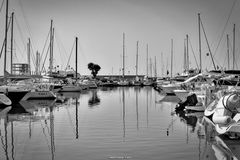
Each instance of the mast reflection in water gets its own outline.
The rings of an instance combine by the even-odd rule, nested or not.
[[[23,159],[26,160],[64,160],[69,159],[73,160],[86,159],[94,160],[115,159],[127,159],[148,160],[169,159],[191,159],[194,157],[200,159],[232,158],[239,159],[239,154],[240,144],[227,136],[219,135],[214,131],[214,127],[211,126],[201,113],[178,113],[174,114],[174,108],[177,102],[171,102],[172,97],[166,97],[164,101],[158,102],[162,96],[150,87],[121,87],[119,88],[101,88],[80,93],[68,93],[59,95],[59,101],[28,101],[22,102],[16,106],[0,109],[0,159],[13,160]]]

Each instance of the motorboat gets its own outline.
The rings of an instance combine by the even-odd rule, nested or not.
[[[177,82],[164,85],[160,85],[161,90],[168,95],[175,95],[174,89],[175,90],[200,90],[203,83],[204,84],[210,84],[211,82],[211,80],[205,75],[201,73],[199,74],[189,78],[183,82]],[[183,92],[179,92],[177,93],[181,93]]]
[[[129,86],[130,85],[129,81],[125,80],[121,80],[118,82],[118,86]]]
[[[214,125],[216,129],[216,130],[219,134],[232,133],[240,133],[240,95],[237,93],[229,93],[227,94],[222,96],[219,100],[217,99],[211,103],[210,104],[206,109],[204,112],[204,115],[210,119]]]
[[[65,84],[67,85],[63,85],[61,89],[60,88],[59,92],[79,92],[83,90],[83,87],[81,85],[77,84],[76,85],[72,84]]]
[[[79,85],[86,86],[87,89],[96,89],[97,87],[97,85],[95,81],[93,80],[88,80],[86,79],[80,82],[77,83],[81,84]]]

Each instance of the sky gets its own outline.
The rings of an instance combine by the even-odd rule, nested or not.
[[[12,11],[15,13],[14,32],[14,56],[13,61],[16,63],[27,63],[27,42],[29,37],[31,39],[32,49],[32,55],[39,51],[43,58],[47,52],[43,50],[49,31],[51,18],[53,21],[53,25],[55,29],[54,50],[54,66],[60,65],[61,70],[65,68],[70,57],[69,64],[75,68],[75,48],[70,56],[74,43],[75,37],[79,38],[78,49],[78,72],[85,75],[90,73],[87,67],[88,62],[92,62],[100,65],[102,67],[98,74],[119,74],[122,67],[123,39],[123,33],[125,33],[125,74],[135,74],[136,56],[136,42],[139,41],[139,74],[146,74],[146,45],[148,44],[149,61],[151,60],[153,64],[156,55],[157,71],[158,76],[165,75],[167,68],[170,72],[171,39],[173,39],[173,74],[182,73],[183,69],[184,40],[188,33],[190,41],[189,51],[190,67],[196,68],[196,60],[199,65],[198,38],[198,18],[197,14],[200,13],[202,22],[213,54],[215,63],[220,67],[227,67],[227,52],[226,35],[229,34],[230,46],[233,44],[233,24],[236,24],[236,53],[235,62],[239,60],[239,47],[240,11],[239,0],[66,0],[9,0],[9,17]],[[213,67],[210,56],[205,55],[209,52],[203,32],[201,32],[202,43],[202,63],[203,69],[211,70]],[[0,15],[0,44],[3,44],[5,24],[5,4],[6,0],[0,0],[3,5]],[[0,58],[0,65],[3,70],[3,57]],[[45,64],[46,68],[49,64],[47,56]],[[8,45],[8,56],[10,52],[10,45]],[[230,62],[232,67],[232,57],[230,54]],[[9,67],[9,56],[7,62]],[[31,61],[32,69],[34,67]],[[44,58],[41,61],[43,64]],[[49,43],[47,40],[47,47]]]

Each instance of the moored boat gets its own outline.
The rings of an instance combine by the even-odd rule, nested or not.
[[[42,99],[40,100],[47,99],[56,99],[56,95],[51,91],[30,91],[32,92],[28,92],[21,100],[23,101],[27,100]]]
[[[229,133],[233,133],[240,134],[240,95],[239,95],[236,93],[230,93],[228,94],[223,96],[218,100],[214,101],[208,106],[204,112],[204,115],[210,119],[215,127],[217,132],[221,134]]]
[[[59,92],[79,92],[83,90],[83,87],[79,85],[76,85],[71,84],[67,85],[63,85],[61,89],[60,88]]]
[[[29,91],[30,93],[30,90],[20,86],[13,86],[3,85],[5,86],[0,86],[0,92],[1,94],[5,94],[11,101],[13,104],[18,103]]]
[[[4,94],[0,94],[0,106],[10,106],[12,103],[10,99]]]

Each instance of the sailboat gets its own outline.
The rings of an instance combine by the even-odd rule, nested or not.
[[[125,33],[123,33],[123,61],[122,76],[122,81],[121,79],[118,83],[119,86],[128,86],[129,84],[129,83],[125,78]]]
[[[141,86],[142,84],[142,83],[139,78],[138,75],[138,47],[139,41],[137,41],[136,55],[136,77],[134,81],[133,80],[133,85],[136,86]]]
[[[5,94],[12,102],[13,103],[17,103],[31,90],[22,87],[9,85],[6,85],[7,77],[9,74],[6,69],[7,53],[7,46],[8,28],[8,0],[6,0],[6,15],[5,30],[4,49],[5,47],[4,58],[4,67],[3,71],[4,73],[4,77],[5,85],[0,86],[0,94]],[[13,15],[15,14],[12,14],[12,33],[13,35]],[[5,100],[8,101],[10,100]],[[11,61],[12,63],[12,60]]]
[[[63,85],[61,89],[60,88],[60,92],[79,92],[83,90],[83,86],[78,83],[77,82],[77,76],[78,78],[77,74],[78,76],[77,71],[77,59],[78,43],[78,37],[76,37],[75,39],[76,51],[75,61],[76,60],[75,66],[76,64],[75,70],[75,74],[76,80],[74,85],[74,82],[73,82],[69,84]]]
[[[149,80],[148,75],[148,43],[147,45],[147,49],[146,47],[147,55],[147,65],[146,63],[147,69],[147,73],[145,77],[144,76],[143,85],[146,86],[151,86],[152,84],[151,80]]]

